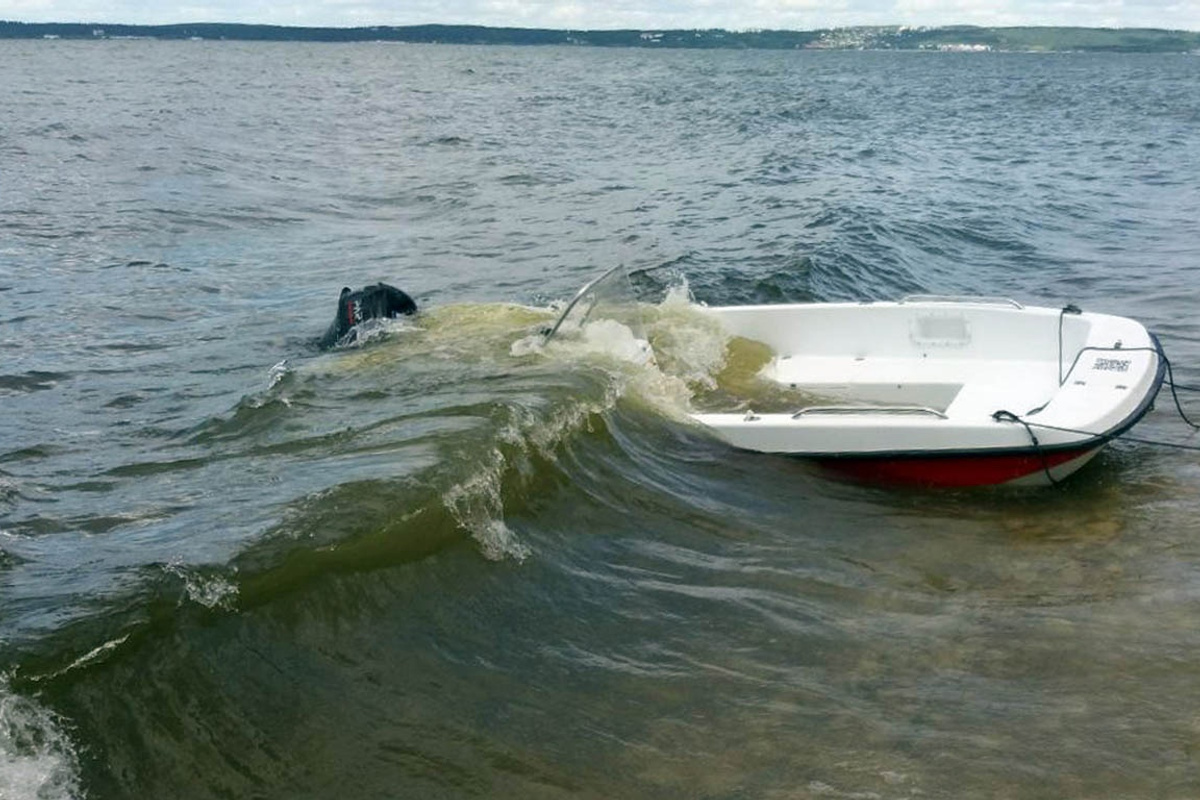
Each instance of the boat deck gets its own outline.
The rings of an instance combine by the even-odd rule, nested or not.
[[[740,449],[837,458],[902,454],[1021,453],[1033,448],[1030,424],[1037,425],[1038,450],[1084,447],[1135,421],[1148,408],[1164,372],[1153,340],[1141,325],[1125,318],[982,300],[969,302],[917,301],[705,308],[730,335],[765,345],[771,355],[757,377],[795,394],[796,407],[759,410],[693,414],[694,418]],[[998,410],[1014,416],[996,418]]]
[[[852,405],[907,406],[928,408],[952,418],[988,417],[999,409],[1025,414],[1044,405],[1059,389],[1057,362],[1033,360],[995,360],[984,362],[970,359],[824,356],[811,355],[785,356],[773,357],[760,376],[791,388]]]

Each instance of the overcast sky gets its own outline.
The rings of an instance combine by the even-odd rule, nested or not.
[[[0,0],[0,19],[24,21],[91,22],[154,24],[209,21],[325,26],[403,25],[427,23],[475,24],[497,26],[598,29],[615,28],[760,28],[811,29],[852,25],[900,24],[921,25],[971,24],[1000,26],[1019,25],[1061,25],[1103,27],[1148,27],[1200,30],[1200,0],[851,0],[293,0],[200,0],[175,5],[161,0]]]

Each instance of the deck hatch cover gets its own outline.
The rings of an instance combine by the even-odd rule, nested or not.
[[[928,314],[914,318],[911,329],[911,339],[915,344],[929,346],[952,347],[963,347],[971,343],[971,334],[969,322],[962,314]]]

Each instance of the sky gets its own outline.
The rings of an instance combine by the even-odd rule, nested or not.
[[[987,26],[1043,25],[1101,27],[1146,27],[1200,30],[1200,0],[197,0],[175,4],[159,0],[0,0],[0,19],[31,22],[77,22],[155,24],[190,22],[237,22],[288,25],[346,27],[435,23],[566,29],[723,28],[733,30],[764,28],[804,30],[857,25],[934,25],[971,24]]]

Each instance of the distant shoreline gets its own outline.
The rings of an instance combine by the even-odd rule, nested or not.
[[[975,52],[1093,52],[1200,53],[1200,32],[1174,30],[1053,27],[899,26],[867,26],[804,31],[772,30],[674,29],[570,30],[447,25],[381,26],[345,28],[213,23],[146,25],[70,23],[31,23],[0,21],[0,39],[45,39],[90,40],[129,39],[336,42],[402,42],[413,43],[620,47],[658,49],[880,50]]]

